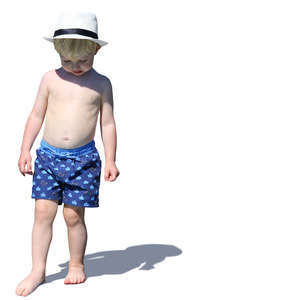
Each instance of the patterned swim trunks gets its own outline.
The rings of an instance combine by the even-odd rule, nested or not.
[[[32,193],[31,198],[42,199],[58,200],[58,206],[63,203],[75,206],[84,207],[99,207],[99,193],[101,169],[102,163],[94,140],[85,145],[71,149],[58,148],[48,144],[43,138],[39,147],[36,151],[36,157],[34,165],[34,171],[32,179]]]

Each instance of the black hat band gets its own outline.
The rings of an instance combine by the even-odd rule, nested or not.
[[[66,34],[77,34],[90,37],[93,38],[98,39],[98,37],[97,33],[94,32],[89,30],[77,28],[72,28],[70,29],[60,29],[55,31],[53,37],[54,37]]]

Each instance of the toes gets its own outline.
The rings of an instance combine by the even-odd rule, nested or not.
[[[25,289],[20,287],[19,286],[16,290],[16,294],[18,295],[22,295],[22,294]]]
[[[84,280],[84,278],[82,277],[78,277],[77,279],[77,283],[82,283]]]
[[[70,283],[71,284],[76,284],[81,283],[85,281],[85,276],[79,276],[79,275],[77,276],[73,275],[75,276],[70,276],[70,275],[66,277],[64,283],[66,284]]]
[[[70,279],[67,277],[64,282],[65,284],[69,284],[70,283]]]

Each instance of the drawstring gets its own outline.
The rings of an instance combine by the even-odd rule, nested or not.
[[[61,158],[73,159],[80,162],[81,161],[79,157],[74,156],[66,154],[62,154],[58,155],[55,155],[56,157]]]
[[[73,156],[67,156],[67,158],[73,159],[80,162],[81,161],[80,158]]]

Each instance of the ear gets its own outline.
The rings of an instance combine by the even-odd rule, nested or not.
[[[98,43],[96,49],[95,53],[96,55],[98,51],[101,47]]]

